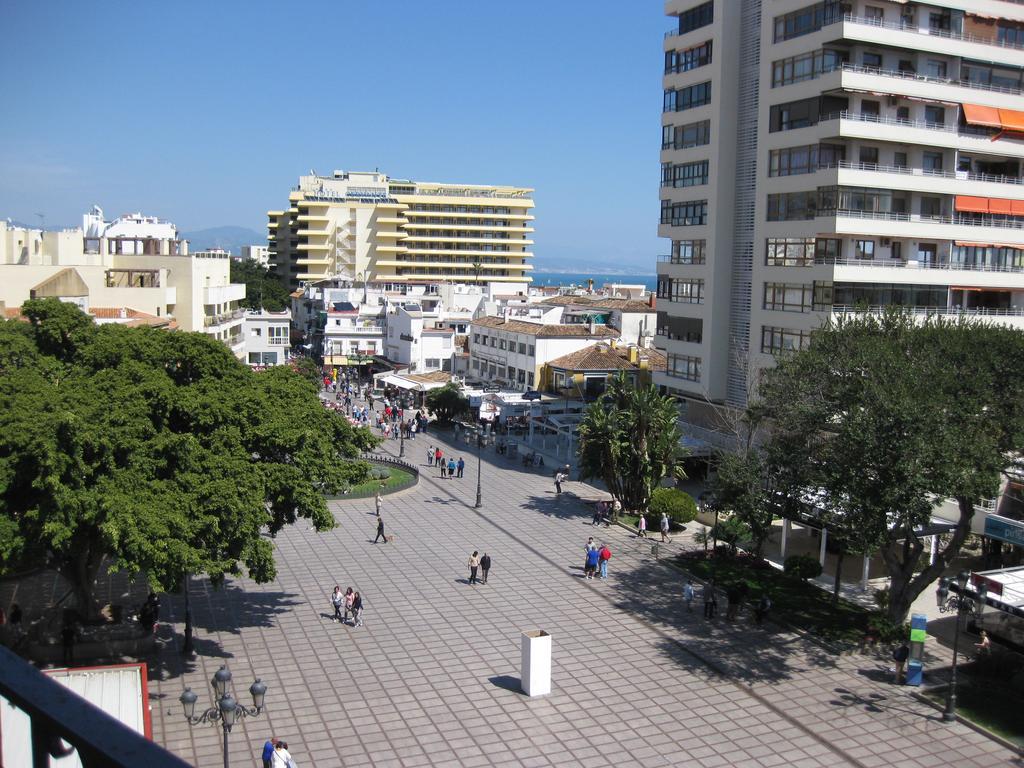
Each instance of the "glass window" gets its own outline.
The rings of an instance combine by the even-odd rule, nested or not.
[[[659,276],[657,286],[657,297],[671,302],[698,304],[703,303],[703,296],[704,280],[696,279],[682,279]]]
[[[928,218],[936,218],[941,217],[941,199],[934,197],[922,197],[920,203],[920,216]]]
[[[776,43],[811,33],[842,19],[843,9],[840,0],[827,0],[823,2],[818,2],[808,6],[774,18],[774,39]]]
[[[802,191],[798,192],[773,194],[768,195],[767,220],[773,221],[811,220],[816,216],[817,202],[818,195],[816,191]]]
[[[705,263],[705,254],[706,240],[681,240],[673,241],[670,262],[676,264],[701,264]]]
[[[665,74],[676,73],[689,71],[711,63],[712,57],[712,41],[707,41],[698,46],[681,51],[666,51],[665,56]]]
[[[844,51],[826,49],[807,53],[773,62],[772,87],[779,87],[816,78],[839,67],[848,60],[848,53]]]
[[[764,294],[763,309],[767,310],[801,312],[811,312],[813,293],[813,284],[764,283]]]
[[[674,226],[697,226],[706,224],[707,216],[707,200],[679,203],[673,203],[669,201],[662,201],[662,222]]]
[[[791,352],[806,348],[809,344],[811,332],[809,331],[768,326],[762,326],[762,336],[761,351],[764,353],[777,355]]]
[[[874,258],[875,248],[875,240],[855,240],[855,259],[870,260]]]
[[[930,77],[941,79],[945,79],[947,74],[947,65],[946,61],[929,59],[926,63],[925,67],[924,74]]]
[[[906,168],[908,164],[908,156],[906,152],[894,152],[893,161],[894,167],[899,168]]]
[[[942,126],[945,125],[945,108],[940,106],[930,105],[925,106],[925,121],[930,124]]]
[[[870,69],[879,70],[882,66],[882,58],[881,54],[873,52],[864,52],[862,58],[863,66]]]
[[[925,171],[940,172],[943,170],[943,154],[940,152],[928,151],[924,151],[922,157],[922,166]]]
[[[701,374],[701,357],[681,355],[671,353],[667,355],[666,366],[666,372],[669,376],[694,381],[699,381]]]
[[[868,166],[873,167],[878,166],[879,152],[877,147],[871,147],[863,146],[859,148],[859,161],[862,166]]]
[[[705,145],[710,142],[710,120],[705,120],[680,126],[663,126],[662,149],[681,149]]]
[[[838,239],[832,239],[820,238],[815,241],[815,263],[830,263],[840,258],[842,241]]]
[[[765,262],[766,266],[776,266],[795,267],[810,266],[814,263],[815,243],[815,238],[768,238],[766,242],[766,253]]]
[[[707,0],[709,1],[683,12],[679,16],[679,24],[678,28],[679,34],[683,34],[699,28],[713,23],[713,12],[714,4],[713,0]]]
[[[884,8],[876,6],[871,6],[869,5],[864,8],[864,18],[871,23],[880,24],[884,23]]]

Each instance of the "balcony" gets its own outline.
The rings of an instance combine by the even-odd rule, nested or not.
[[[819,173],[825,173],[826,178],[818,180],[819,185],[832,185],[876,188],[918,192],[929,194],[968,195],[1004,198],[1024,198],[1024,181],[1021,177],[891,166],[842,161],[835,164],[819,167]]]
[[[975,242],[1007,243],[1016,247],[1024,247],[1024,218],[1019,219],[989,215],[922,216],[917,214],[847,210],[841,210],[819,211],[816,218],[819,222],[823,219],[832,219],[833,231],[838,234],[861,234],[893,238],[907,238],[927,241],[944,240],[961,240]],[[795,222],[779,222],[792,228]]]
[[[215,326],[228,325],[244,318],[245,313],[245,309],[238,309],[229,312],[213,315],[204,316],[203,321],[204,328],[214,328]]]
[[[203,288],[202,303],[205,305],[227,304],[233,301],[239,301],[245,298],[246,288],[244,284],[229,284],[224,286],[208,287]]]

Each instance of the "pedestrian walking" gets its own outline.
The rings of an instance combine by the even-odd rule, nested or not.
[[[463,478],[465,463],[464,458],[460,457],[457,464],[457,478]]]
[[[363,625],[362,617],[363,613],[363,602],[359,592],[355,592],[353,597],[352,608],[352,612],[354,624],[354,628],[362,627]]]
[[[261,758],[262,760],[263,768],[272,768],[272,765],[275,748],[278,741],[277,737],[272,737],[264,744]]]
[[[593,516],[592,517],[592,526],[599,525],[603,516],[603,512],[605,501],[600,500],[595,503]]]
[[[375,504],[376,516],[379,518],[381,514],[382,502],[382,496],[380,491],[377,491],[375,495]]]
[[[585,576],[587,580],[591,580],[596,573],[600,560],[600,552],[596,549],[588,549],[586,557],[585,568]]]
[[[905,683],[905,666],[909,656],[909,646],[905,641],[894,650],[892,655],[895,663],[895,667],[891,670],[894,674],[893,682],[897,685]]]
[[[666,513],[663,512],[661,516],[660,525],[661,540],[663,544],[665,542],[670,542],[669,534],[670,528],[670,521]]]
[[[771,601],[769,595],[763,592],[755,609],[755,622],[757,625],[761,625],[771,608]]]
[[[73,663],[74,657],[74,646],[77,639],[77,633],[76,629],[72,623],[69,622],[64,624],[60,634],[62,642],[62,663],[69,666]]]
[[[445,478],[447,474],[447,468],[448,466],[446,461],[444,461],[443,457],[437,461],[437,465],[439,468],[441,478]]]
[[[435,449],[432,445],[427,448],[427,456],[428,466],[433,466],[435,453]]]
[[[712,580],[704,584],[702,592],[702,596],[704,608],[704,618],[713,620],[717,606],[717,600],[715,594],[714,581]]]
[[[294,762],[287,748],[286,742],[278,741],[275,745],[272,761],[272,768],[292,768]]]
[[[977,655],[984,656],[991,654],[991,641],[986,631],[982,630],[980,633],[980,642],[974,644],[974,646],[977,650]]]
[[[480,563],[480,559],[477,551],[474,551],[471,556],[468,563],[470,570],[469,584],[474,585],[477,583],[477,574]]]
[[[646,538],[647,527],[647,523],[645,515],[641,513],[638,520],[638,529],[637,538]]]
[[[742,593],[738,584],[731,584],[726,589],[727,603],[728,601],[726,619],[733,622],[737,617],[742,598]]]
[[[377,534],[373,542],[376,543],[383,538],[386,544],[388,540],[385,534],[385,527],[384,522],[382,518],[378,518],[377,523]]]
[[[610,549],[605,543],[600,550],[599,554],[600,564],[600,577],[603,579],[607,579],[608,573],[608,563],[612,556]]]
[[[565,478],[561,471],[555,473],[554,479],[554,483],[556,490],[556,494],[562,494],[562,483]]]
[[[448,477],[450,478],[454,477],[457,470],[457,465],[454,458],[449,458],[448,465]]]
[[[683,591],[683,595],[687,610],[687,612],[692,612],[692,603],[694,599],[694,588],[691,580],[688,579]]]
[[[350,615],[354,618],[353,605],[355,594],[352,588],[348,587],[345,593],[343,602],[344,608],[344,614],[342,620],[343,623],[347,623]]]
[[[436,464],[440,462],[443,456],[443,450],[438,446],[435,450],[434,459]]]
[[[486,585],[488,581],[488,574],[491,567],[491,558],[488,553],[485,552],[480,561],[481,575],[481,582]]]
[[[342,614],[341,612],[344,605],[345,597],[341,590],[340,585],[336,585],[330,599],[334,609],[334,616],[332,617],[332,621],[337,622],[342,620]]]

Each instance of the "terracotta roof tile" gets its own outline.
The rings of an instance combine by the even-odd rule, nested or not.
[[[471,323],[472,326],[501,330],[540,337],[593,337],[616,338],[620,335],[619,331],[609,327],[601,325],[597,326],[592,333],[587,324],[543,324],[491,316],[474,319]]]
[[[638,364],[629,361],[630,347],[620,345],[613,349],[608,344],[598,343],[549,361],[547,366],[572,371],[600,371],[635,370],[639,368]],[[654,348],[638,349],[640,359],[646,359],[649,369],[663,369],[665,364],[665,355]]]

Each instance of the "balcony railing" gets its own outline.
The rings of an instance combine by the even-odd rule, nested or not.
[[[932,28],[924,29],[905,23],[886,22],[879,19],[858,16],[853,14],[844,14],[842,21],[859,25],[876,27],[898,31],[915,33],[921,35],[1014,49],[1024,50],[1024,43],[1004,41],[972,34]]]
[[[230,312],[204,317],[204,327],[209,327],[226,323],[243,318],[245,314],[245,309],[238,309]]]
[[[972,308],[950,307],[902,306],[901,309],[912,314],[927,315],[1004,316],[1024,316],[1024,308]],[[881,313],[891,308],[893,305],[872,305],[868,306],[856,305],[833,305],[831,311],[835,314]]]
[[[819,166],[819,170],[838,168],[915,176],[921,176],[969,181],[1019,185],[1024,183],[1024,178],[1001,175],[934,169],[914,168],[903,166],[889,166],[872,163],[866,163],[846,161],[840,161],[836,163]]]
[[[960,271],[1016,273],[1024,272],[1024,266],[985,264],[977,264],[965,262],[935,261],[937,262],[905,261],[901,259],[887,259],[883,258],[871,259],[843,258],[818,258],[813,262],[820,265],[857,266],[873,268],[901,268]]]
[[[57,681],[35,669],[6,648],[0,646],[0,695],[29,717],[31,725],[31,762],[22,768],[49,768],[52,758],[69,753],[61,741],[71,746],[84,768],[188,768],[188,764],[73,692]],[[5,740],[12,737],[5,732]]]
[[[703,256],[693,257],[694,256],[684,257],[676,257],[674,258],[672,254],[657,255],[657,262],[662,263],[668,263],[686,265],[701,265],[706,263],[706,262]]]
[[[909,222],[913,223],[954,225],[974,227],[987,227],[1009,229],[1024,229],[1024,217],[1018,219],[1014,218],[993,216],[988,214],[976,214],[969,216],[958,215],[952,216],[927,216],[916,214],[862,211],[845,209],[826,209],[816,211],[816,218],[831,218],[842,217]]]
[[[941,85],[955,86],[1019,96],[1024,90],[1020,86],[1016,88],[956,79],[933,77],[912,72],[889,70],[850,63],[842,63],[837,69],[847,72],[875,75],[905,80],[930,83]]]

